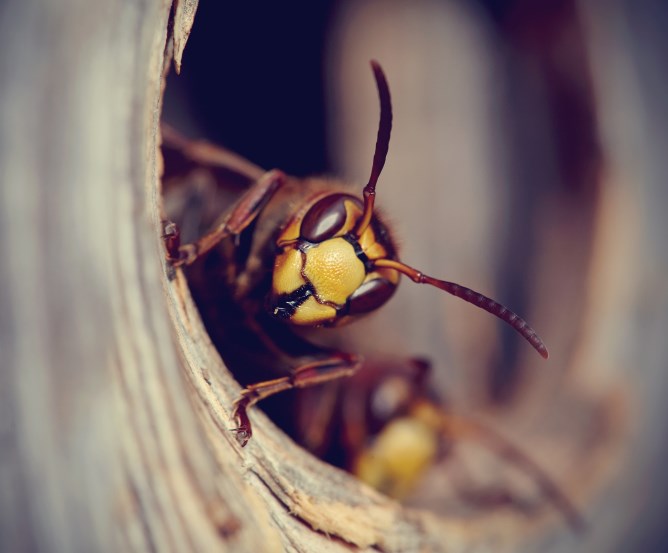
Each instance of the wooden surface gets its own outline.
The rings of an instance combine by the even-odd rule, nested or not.
[[[239,388],[209,343],[180,272],[173,280],[165,269],[160,237],[158,123],[170,1],[8,1],[0,9],[0,380],[0,551],[391,551],[495,551],[519,548],[529,537],[562,534],[554,519],[546,526],[532,526],[512,515],[497,514],[464,522],[402,507],[355,482],[352,478],[307,456],[258,413],[253,415],[257,435],[243,451],[230,432],[230,405]],[[588,274],[587,340],[569,356],[569,380],[588,401],[610,400],[620,388],[630,417],[636,464],[628,462],[629,442],[619,444],[617,419],[607,419],[611,436],[587,458],[577,456],[587,448],[577,443],[564,458],[549,439],[540,443],[549,469],[560,470],[579,500],[593,501],[590,488],[578,493],[578,486],[596,472],[594,496],[607,499],[586,510],[594,529],[589,539],[601,551],[611,543],[634,543],[621,519],[625,497],[644,507],[642,491],[666,443],[650,419],[666,420],[659,391],[665,382],[665,280],[665,226],[650,198],[659,194],[663,166],[648,154],[640,165],[627,164],[628,143],[619,140],[619,127],[635,129],[639,144],[653,145],[642,128],[620,122],[615,95],[605,103],[607,150],[616,161],[594,234],[595,256]],[[627,227],[615,224],[636,192],[635,181],[644,199]],[[483,194],[489,174],[480,168],[467,200],[474,205]],[[197,3],[185,2],[180,7],[186,29],[176,29],[178,52],[187,37],[188,12]],[[485,255],[463,263],[473,274],[489,274]],[[612,72],[595,74],[600,91],[616,88]],[[472,239],[487,253],[490,228],[481,228]],[[571,551],[589,542],[566,537],[555,542]],[[503,421],[527,420],[522,414],[537,416],[531,404]],[[599,46],[610,40],[610,27],[595,27]],[[477,147],[485,131],[478,129],[468,139],[466,150]],[[622,478],[611,478],[608,466],[622,463]],[[536,436],[536,428],[519,426],[518,436]],[[628,94],[622,105],[638,105],[632,90]],[[490,322],[464,322],[466,331]],[[421,346],[422,334],[414,328],[416,342],[407,347]],[[394,95],[411,96],[401,83]],[[467,345],[452,358],[467,359]],[[621,276],[598,284],[609,273]],[[487,327],[478,330],[491,337],[494,331]],[[394,61],[386,65],[391,78]]]
[[[238,388],[208,343],[181,276],[170,282],[165,271],[159,221],[158,121],[169,3],[72,2],[55,5],[36,2],[12,2],[2,9],[2,196],[1,333],[2,369],[1,376],[0,547],[1,551],[337,551],[378,546],[388,551],[428,549],[443,552],[462,538],[458,529],[438,540],[422,529],[432,523],[365,489],[346,475],[310,459],[284,438],[269,433],[270,424],[257,415],[255,440],[242,452],[230,431],[229,407]]]

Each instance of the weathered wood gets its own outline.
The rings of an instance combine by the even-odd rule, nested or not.
[[[230,432],[229,408],[238,388],[209,344],[180,275],[172,282],[167,277],[160,235],[158,137],[161,91],[170,3],[98,2],[41,3],[16,1],[5,7],[2,20],[2,179],[1,349],[3,357],[2,385],[1,548],[6,551],[277,551],[350,550],[352,542],[365,549],[376,545],[388,550],[416,549],[424,542],[423,521],[369,490],[361,490],[353,478],[310,459],[257,415],[256,439],[242,452]],[[446,550],[448,541],[433,543],[431,549]]]
[[[465,522],[403,507],[305,454],[258,412],[253,411],[255,438],[242,450],[229,430],[231,406],[239,388],[208,340],[182,274],[166,270],[161,240],[159,122],[166,50],[180,60],[197,1],[178,2],[173,44],[167,40],[171,2],[9,0],[0,11],[0,383],[0,550],[5,551],[453,551],[495,551],[515,549],[550,526],[530,525],[510,513],[493,513]],[[666,358],[664,337],[628,327],[628,315],[644,309],[660,324],[667,293],[649,270],[626,271],[621,279],[606,279],[647,236],[635,226],[618,225],[632,203],[632,187],[622,162],[625,149],[616,142],[607,146],[617,175],[602,199],[593,237],[596,255],[583,280],[587,293],[583,333],[560,396],[542,412],[530,401],[501,421],[519,437],[529,439],[553,474],[564,474],[567,486],[581,502],[615,476],[623,426],[619,374],[633,373],[629,359],[635,359],[651,383],[665,383],[665,375],[655,368]],[[623,481],[610,489],[617,500],[644,483],[642,469],[651,465],[649,442],[662,443],[655,431],[633,435],[644,464],[625,469]],[[382,188],[390,199],[393,178],[438,179],[425,164],[420,175],[394,155],[392,148]],[[541,437],[540,415],[573,407],[593,410],[557,420],[554,430]],[[465,330],[449,337],[495,335],[490,326],[474,330],[482,319],[468,319],[464,309],[455,319]],[[453,358],[482,364],[491,354],[464,342]],[[640,428],[653,417],[666,417],[657,392],[636,420]],[[656,267],[666,266],[665,249],[656,248],[632,261],[634,270],[651,259]],[[475,245],[488,254],[493,227],[473,228]],[[475,178],[467,203],[485,195],[489,167]],[[592,510],[592,525],[619,521],[624,511]],[[493,265],[482,255],[468,260],[471,273],[488,275]],[[568,434],[579,417],[608,426]],[[417,348],[424,336],[417,326],[400,339]],[[612,102],[601,108],[611,127],[621,126]],[[608,27],[592,25],[599,44],[609,44]],[[630,344],[609,348],[610,341],[628,332],[634,336]],[[410,95],[400,91],[411,79],[392,84],[399,105]],[[605,539],[594,531],[592,541],[600,550],[622,531]],[[650,297],[631,293],[638,282],[657,292]],[[659,179],[648,179],[647,196],[659,196]],[[603,89],[614,78],[604,71],[596,77]],[[420,205],[410,221],[429,221]],[[372,24],[358,34],[373,42]],[[397,142],[428,132],[421,126]],[[538,390],[543,400],[549,393],[549,380]],[[353,123],[346,144],[355,150]],[[376,105],[369,103],[371,136]],[[603,438],[593,451],[587,437]],[[366,50],[348,40],[358,57]],[[386,22],[402,12],[385,10]],[[462,266],[462,252],[449,254]],[[361,156],[365,174],[370,157]],[[443,256],[431,266],[448,265]],[[428,64],[424,72],[438,76]]]
[[[0,548],[4,551],[210,551],[214,549],[280,550],[278,535],[243,483],[240,470],[230,479],[220,469],[190,401],[167,312],[161,278],[160,241],[149,209],[156,204],[157,177],[156,152],[162,71],[171,2],[16,2],[4,5],[1,23],[2,180],[1,346],[3,362],[1,394],[3,447],[0,468]]]

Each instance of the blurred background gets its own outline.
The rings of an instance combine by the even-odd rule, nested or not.
[[[664,214],[668,192],[668,109],[666,83],[668,4],[659,0],[578,1],[574,0],[379,1],[325,1],[297,5],[266,2],[225,4],[202,0],[179,76],[168,77],[164,119],[185,133],[222,144],[266,169],[276,167],[294,175],[333,174],[362,188],[370,170],[378,119],[377,95],[368,62],[376,58],[388,74],[395,115],[388,160],[378,188],[378,203],[399,239],[403,260],[431,275],[461,283],[493,297],[525,317],[543,337],[552,355],[544,362],[505,325],[457,300],[405,282],[392,302],[372,318],[341,332],[348,348],[371,353],[426,356],[433,362],[435,385],[460,411],[482,416],[524,445],[580,506],[591,527],[583,537],[557,530],[532,542],[535,551],[668,551],[665,523],[668,487],[662,468],[668,449],[666,393],[668,389],[668,221]]]

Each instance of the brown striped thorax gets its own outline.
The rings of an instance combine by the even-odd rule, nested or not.
[[[386,226],[376,217],[360,232],[355,231],[363,215],[364,207],[361,201],[353,196],[339,193],[320,196],[290,220],[280,234],[277,242],[280,252],[275,259],[269,305],[270,312],[275,316],[300,326],[339,326],[378,308],[392,296],[400,279],[396,270],[375,267],[374,263],[379,259],[395,258],[395,249]]]

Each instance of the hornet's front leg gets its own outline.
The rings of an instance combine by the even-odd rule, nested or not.
[[[280,170],[273,170],[266,173],[251,186],[243,195],[234,208],[215,229],[203,236],[193,243],[181,245],[179,229],[173,222],[165,222],[163,237],[167,251],[167,260],[175,267],[191,264],[199,257],[210,250],[227,237],[239,235],[246,227],[252,223],[278,189],[285,183],[286,177]]]
[[[239,426],[233,430],[237,433],[237,438],[242,447],[246,445],[252,434],[252,427],[247,413],[248,409],[261,400],[283,391],[295,388],[305,388],[345,377],[351,377],[361,366],[362,360],[360,356],[341,352],[337,352],[328,357],[299,366],[288,376],[249,385],[241,393],[239,398],[235,401],[233,415]]]

